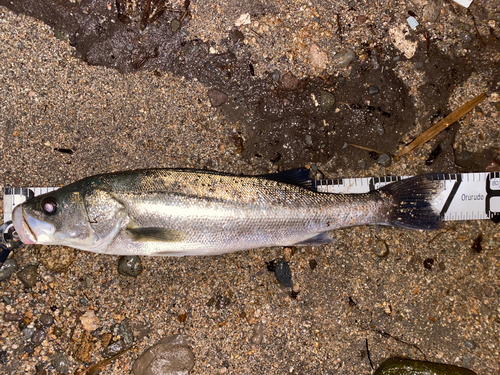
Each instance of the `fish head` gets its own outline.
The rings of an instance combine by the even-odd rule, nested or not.
[[[13,220],[14,226],[22,242],[28,244],[62,245],[75,247],[74,244],[89,244],[95,240],[95,235],[88,221],[84,200],[84,193],[75,189],[69,184],[68,186],[52,192],[33,198],[14,208],[13,213]]]
[[[13,211],[13,220],[14,226],[22,242],[26,244],[61,245],[86,250],[97,251],[111,241],[117,231],[116,229],[123,218],[123,206],[111,197],[110,193],[106,192],[87,183],[77,182],[54,191],[31,199],[15,207]]]

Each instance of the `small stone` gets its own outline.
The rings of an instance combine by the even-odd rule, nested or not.
[[[316,260],[315,259],[311,259],[310,261],[309,259],[309,266],[311,270],[314,270],[317,266],[318,265]]]
[[[439,262],[438,265],[439,269],[443,271],[446,270],[446,267],[444,262]]]
[[[272,74],[272,79],[276,82],[280,81],[281,76],[279,71],[278,70],[274,70]]]
[[[179,21],[180,20],[174,19],[171,21],[170,28],[171,26],[171,31],[174,33],[179,30],[179,29],[181,25]]]
[[[34,346],[31,344],[26,344],[23,349],[25,353],[32,354],[34,353]]]
[[[243,42],[245,38],[244,34],[238,29],[236,28],[234,28],[230,34],[232,40],[237,43],[239,42]]]
[[[382,166],[387,167],[391,164],[391,158],[386,154],[384,153],[380,155],[377,160],[377,163]]]
[[[127,347],[124,342],[123,340],[119,340],[112,343],[103,350],[102,354],[103,358],[110,358],[118,354],[122,351]]]
[[[10,277],[15,271],[17,267],[17,262],[15,259],[9,258],[4,263],[0,269],[0,281],[3,281],[9,279]]]
[[[31,327],[26,327],[22,329],[23,336],[24,336],[26,340],[27,340],[31,339],[34,333],[35,329]]]
[[[30,265],[28,266],[27,266],[17,273],[17,276],[26,288],[32,288],[36,284],[38,276],[37,270],[38,266],[36,265]]]
[[[251,17],[249,13],[244,13],[239,16],[239,17],[235,22],[235,26],[238,27],[251,24]]]
[[[117,334],[123,339],[125,346],[129,346],[133,343],[134,339],[133,331],[131,327],[128,319],[124,319],[119,325],[117,330]]]
[[[283,286],[288,287],[293,287],[292,274],[289,265],[289,263],[284,261],[285,260],[278,260],[275,265],[275,274],[277,279]]]
[[[468,32],[464,31],[462,31],[461,33],[460,31],[459,38],[462,39],[465,43],[469,43],[472,42],[473,38],[472,34]]]
[[[123,276],[133,277],[137,277],[142,273],[143,269],[142,262],[139,256],[121,256],[118,261],[118,273]]]
[[[333,94],[331,92],[323,90],[320,90],[320,105],[322,109],[327,110],[334,106],[335,102],[335,98]]]
[[[443,0],[430,0],[424,5],[422,15],[424,21],[429,22],[436,22],[440,14],[443,7]]]
[[[258,323],[254,325],[252,338],[251,336],[250,340],[253,345],[259,345],[262,343],[263,339],[263,326],[261,322],[258,322]]]
[[[389,254],[389,249],[386,242],[383,240],[378,240],[375,245],[374,250],[374,252],[377,257],[384,258],[388,256]]]
[[[464,346],[471,350],[476,348],[476,344],[472,341],[471,340],[467,340],[464,342]]]
[[[19,314],[15,313],[6,312],[4,315],[4,321],[21,321],[23,320],[23,316]]]
[[[312,67],[316,68],[321,70],[326,68],[326,65],[328,61],[328,57],[326,53],[320,50],[318,45],[314,44],[312,44],[309,49],[309,61]]]
[[[67,272],[69,268],[73,263],[76,257],[76,250],[72,248],[65,246],[57,246],[35,245],[34,250],[37,257],[46,269],[58,273],[62,273]]]
[[[284,88],[287,89],[293,89],[299,82],[299,81],[295,76],[290,73],[285,73],[282,77],[281,79],[281,83]]]
[[[105,348],[109,345],[113,336],[112,334],[108,332],[109,333],[104,333],[101,338],[101,346]]]
[[[370,95],[375,95],[379,93],[379,89],[378,88],[374,86],[370,86],[368,89],[369,96]]]
[[[423,262],[424,268],[429,269],[427,270],[432,270],[434,263],[435,262],[433,258],[426,258]]]
[[[357,17],[357,21],[361,24],[365,23],[367,21],[367,17],[363,15],[358,15]]]
[[[339,53],[337,53],[333,58],[333,65],[338,68],[345,68],[349,66],[354,60],[356,56],[354,51],[350,49],[345,52]]]
[[[0,353],[0,364],[6,365],[8,362],[8,355],[6,351],[5,350],[1,350]]]
[[[69,357],[65,354],[61,352],[56,352],[51,361],[51,364],[57,372],[57,373],[64,374],[68,372],[69,364]]]
[[[72,352],[73,358],[79,361],[84,362],[88,362],[92,353],[94,349],[94,337],[88,332],[84,330],[78,325],[72,332],[70,345]]]
[[[55,326],[57,327],[54,327],[52,332],[56,337],[60,337],[64,334],[64,330],[62,328]]]
[[[180,335],[176,335],[169,337],[165,337],[156,344],[145,351],[133,364],[133,371],[135,375],[176,375],[187,374],[194,366],[194,356],[185,339]]]
[[[212,89],[207,92],[212,107],[216,107],[220,106],[225,103],[228,99],[228,95],[225,93],[219,90],[215,89]]]
[[[307,134],[305,137],[305,143],[308,145],[312,145],[313,143],[311,135]]]
[[[34,346],[36,347],[40,345],[45,339],[46,337],[46,333],[42,330],[36,330],[31,339]]]
[[[84,329],[88,332],[92,332],[98,328],[99,319],[91,309],[84,314],[80,317],[80,320]]]

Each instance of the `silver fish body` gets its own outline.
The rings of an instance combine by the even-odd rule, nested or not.
[[[393,184],[373,193],[344,195],[315,192],[302,170],[263,176],[239,176],[205,171],[174,169],[152,169],[100,175],[86,178],[55,191],[35,198],[16,207],[13,212],[14,225],[23,242],[51,245],[64,245],[93,252],[120,255],[211,255],[261,247],[317,244],[330,242],[332,229],[354,225],[379,224],[413,228],[430,229],[440,226],[439,215],[428,202],[440,191],[435,176],[421,176]]]

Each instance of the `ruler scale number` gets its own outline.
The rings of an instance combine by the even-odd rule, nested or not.
[[[481,172],[479,173],[445,174],[438,174],[438,179],[442,181],[444,190],[430,203],[441,212],[442,219],[446,221],[490,219],[494,217],[500,217],[500,172]],[[372,177],[316,180],[315,185],[318,191],[326,193],[353,194],[370,192],[388,184],[405,179],[412,176],[387,176],[385,177]],[[4,187],[3,195],[4,213],[3,222],[12,221],[12,211],[15,206],[30,198],[56,190],[56,187],[28,187],[22,188]]]

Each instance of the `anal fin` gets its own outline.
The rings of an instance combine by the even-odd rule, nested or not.
[[[332,232],[330,231],[326,231],[328,232],[323,232],[305,240],[294,244],[292,245],[297,246],[315,246],[329,243],[333,242],[333,238],[331,236]]]

